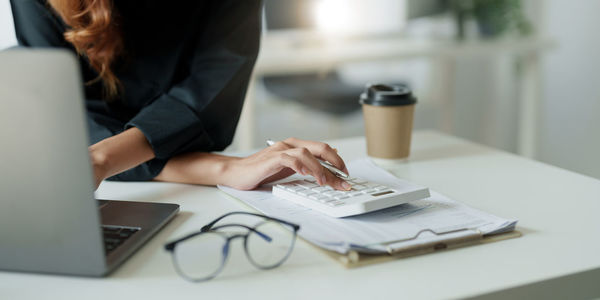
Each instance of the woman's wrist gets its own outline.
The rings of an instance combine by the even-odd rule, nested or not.
[[[96,182],[97,187],[102,180],[134,167],[155,157],[154,152],[143,134],[139,129],[133,127],[121,133],[103,140],[97,143],[92,145],[88,148]]]
[[[218,171],[219,177],[218,184],[223,185],[232,186],[232,183],[236,181],[234,180],[241,175],[237,170],[238,170],[239,165],[242,160],[240,157],[224,156]]]
[[[106,150],[98,143],[93,145],[88,148],[90,156],[91,164],[92,165],[96,181],[96,186],[103,180],[110,176],[110,160],[108,152],[103,150]]]
[[[171,158],[167,163],[159,175],[154,179],[160,181],[177,182],[182,183],[206,185],[214,185],[223,184],[227,185],[235,175],[234,169],[237,161],[241,159],[237,157],[225,156],[211,153],[193,152],[184,154]]]

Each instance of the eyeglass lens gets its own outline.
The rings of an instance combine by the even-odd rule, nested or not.
[[[186,278],[194,280],[200,280],[209,279],[217,275],[223,266],[228,253],[223,253],[229,250],[224,248],[227,242],[226,236],[215,232],[206,232],[184,241],[177,244],[173,252],[176,267],[179,273]]]
[[[201,281],[213,278],[223,269],[229,250],[228,238],[226,234],[217,230],[203,233],[177,243],[174,249],[174,262],[179,273],[183,276],[193,281]],[[267,220],[262,220],[254,225],[254,231],[249,230],[244,240],[244,246],[247,257],[254,266],[263,269],[269,269],[281,265],[291,253],[295,242],[296,234],[292,226],[275,221]]]
[[[266,269],[277,267],[289,256],[293,247],[295,240],[295,235],[294,230],[291,226],[270,220],[265,220],[254,227],[255,230],[269,237],[271,239],[265,239],[258,234],[251,231],[245,241],[245,248],[248,258],[256,267]]]

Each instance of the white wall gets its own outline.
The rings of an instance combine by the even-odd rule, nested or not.
[[[600,178],[600,33],[600,19],[598,15],[600,11],[600,1],[587,0],[577,1],[552,0],[546,3],[547,13],[547,33],[558,39],[559,47],[548,54],[543,65],[544,83],[544,105],[540,115],[542,119],[539,157],[543,161],[595,177]]]
[[[8,48],[17,44],[17,41],[14,32],[14,25],[11,12],[9,0],[0,0],[0,49]]]

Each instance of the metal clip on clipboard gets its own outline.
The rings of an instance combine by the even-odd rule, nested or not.
[[[483,235],[479,230],[470,228],[463,228],[442,232],[437,232],[430,229],[422,229],[413,236],[408,238],[385,243],[386,252],[377,254],[371,253],[361,253],[355,250],[351,250],[345,255],[334,252],[321,249],[323,251],[346,267],[351,268],[372,264],[390,261],[392,260],[436,252],[441,250],[452,249],[473,245],[494,242],[512,238],[520,237],[522,234],[518,231],[513,231],[490,235]],[[416,240],[426,231],[436,236],[448,235],[448,239],[435,239],[421,243],[409,243]],[[406,244],[404,246],[398,244]]]
[[[388,253],[393,255],[395,253],[433,247],[436,250],[444,249],[448,247],[448,245],[481,239],[483,235],[478,229],[462,228],[443,232],[437,232],[431,229],[422,229],[413,236],[408,238],[389,242],[382,244],[385,246]],[[443,240],[435,239],[427,242],[414,244],[408,242],[417,240],[424,232],[428,232],[438,237],[448,235],[449,237]],[[408,244],[405,246],[401,245],[403,244]]]

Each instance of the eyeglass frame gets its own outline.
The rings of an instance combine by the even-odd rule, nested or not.
[[[200,231],[194,232],[185,236],[170,242],[164,245],[165,250],[171,254],[173,264],[178,274],[186,280],[194,282],[201,282],[211,280],[220,274],[226,264],[229,253],[229,245],[231,241],[237,238],[244,238],[244,249],[246,256],[251,263],[256,267],[263,270],[267,270],[275,268],[281,265],[287,260],[291,253],[295,244],[300,225],[289,222],[284,220],[255,213],[239,211],[233,211],[225,214],[217,218],[201,228]],[[264,219],[278,222],[292,227],[294,236],[288,252],[284,258],[276,264],[266,267],[258,265],[251,257],[248,252],[247,241],[248,236],[253,232],[266,240],[271,240],[271,238],[252,227],[242,224],[231,223],[213,227],[219,221],[231,215],[249,215],[263,218]],[[175,249],[177,244],[202,234],[212,232],[222,235],[226,239],[223,248],[227,250],[224,253],[220,267],[214,273],[207,277],[198,279],[190,277],[183,272],[180,267],[175,253]],[[237,226],[248,229],[247,234],[235,234],[227,236],[222,232],[215,231],[218,229]]]

